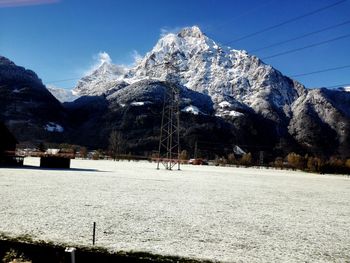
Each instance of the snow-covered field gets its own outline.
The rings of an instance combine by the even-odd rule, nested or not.
[[[183,166],[182,171],[174,171],[156,170],[155,163],[72,160],[72,170],[47,170],[36,167],[21,169],[0,169],[0,232],[13,236],[28,234],[37,239],[74,244],[91,245],[92,227],[93,221],[97,221],[97,245],[106,247],[112,250],[132,250],[233,262],[350,262],[350,178],[341,176],[327,176],[288,171],[196,166]],[[27,158],[25,164],[38,165],[39,159]]]

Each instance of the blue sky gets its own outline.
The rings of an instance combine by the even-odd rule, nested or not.
[[[0,55],[6,56],[17,64],[35,71],[45,84],[57,80],[79,78],[95,64],[98,52],[107,52],[115,64],[131,65],[136,54],[144,55],[154,46],[163,30],[171,30],[187,26],[197,25],[210,37],[220,44],[229,44],[232,48],[250,51],[278,42],[302,35],[350,20],[350,0],[323,11],[258,35],[235,42],[234,40],[252,33],[339,1],[340,0],[293,0],[284,1],[278,0],[179,0],[173,1],[153,0],[0,0]],[[350,36],[342,39],[301,51],[269,59],[263,59],[265,63],[270,64],[286,75],[295,75],[325,69],[350,65]],[[263,58],[289,50],[350,34],[350,22],[345,25],[276,47],[251,53]],[[331,86],[350,82],[350,66],[348,68],[295,78],[308,87]],[[73,88],[78,80],[54,83],[57,87]],[[28,1],[28,5],[19,4],[23,1]]]

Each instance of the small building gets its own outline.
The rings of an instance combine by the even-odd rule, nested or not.
[[[53,156],[47,155],[49,156],[42,156],[40,159],[40,167],[45,168],[54,168],[69,169],[70,167],[70,158],[59,156]]]
[[[45,153],[43,153],[40,157],[40,167],[45,168],[60,168],[69,169],[70,167],[71,159],[75,158],[74,157],[74,152],[67,152],[63,151],[60,149],[47,149]]]
[[[23,165],[23,157],[16,156],[16,146],[18,142],[15,137],[8,129],[3,122],[0,121],[0,166],[6,166],[10,165],[10,166],[14,165],[16,166]]]

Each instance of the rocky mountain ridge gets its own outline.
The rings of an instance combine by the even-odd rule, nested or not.
[[[67,126],[64,109],[62,105],[46,88],[38,77],[35,72],[16,65],[15,63],[0,55],[0,119],[5,122],[9,129],[14,132],[19,141],[29,141],[33,139],[43,138],[52,138],[52,134],[49,130],[53,127],[59,127],[63,129],[62,126]]]
[[[220,113],[220,103],[224,102],[226,111],[230,108],[234,111],[237,105],[245,105],[270,118],[278,119],[280,117],[275,112],[274,108],[281,109],[286,117],[291,117],[291,104],[296,98],[305,92],[305,88],[300,84],[284,76],[279,72],[256,57],[250,55],[245,51],[235,50],[220,46],[202,33],[197,26],[181,30],[177,35],[172,33],[162,37],[151,51],[132,68],[122,74],[104,70],[106,65],[98,69],[92,74],[84,78],[84,82],[80,82],[74,90],[79,94],[86,95],[100,95],[107,92],[118,82],[131,84],[144,79],[164,80],[171,78],[175,82],[188,88],[209,95],[212,99]],[[101,90],[101,84],[93,88],[95,79],[107,82]],[[85,87],[86,83],[85,78],[94,80]],[[105,73],[99,74],[99,72],[112,73],[106,77]]]

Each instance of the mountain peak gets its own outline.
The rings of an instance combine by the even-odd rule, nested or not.
[[[109,55],[105,52],[99,52],[99,63],[85,76],[79,80],[77,86],[73,89],[74,95],[84,96],[85,95],[96,95],[98,96],[104,93],[109,89],[114,87],[120,83],[124,79],[124,75],[128,72],[128,68],[122,65],[113,64],[111,59]]]
[[[178,36],[183,38],[188,37],[201,38],[205,36],[203,32],[202,32],[198,26],[191,26],[193,27],[188,27],[184,28],[177,34]]]
[[[11,66],[15,66],[15,63],[10,60],[7,58],[0,55],[0,65]]]

